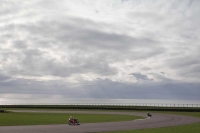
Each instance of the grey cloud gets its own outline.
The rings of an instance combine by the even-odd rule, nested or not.
[[[121,35],[113,33],[107,33],[97,30],[91,29],[91,27],[99,26],[96,23],[88,20],[73,18],[69,17],[69,21],[63,20],[63,22],[57,21],[41,21],[36,24],[12,25],[7,27],[13,27],[16,31],[21,31],[28,37],[23,40],[17,40],[13,42],[15,48],[20,49],[20,57],[18,57],[18,62],[21,68],[19,73],[24,74],[28,71],[27,75],[43,75],[66,76],[70,76],[71,74],[82,73],[86,73],[90,72],[97,73],[101,75],[112,75],[117,73],[114,68],[109,67],[109,64],[115,61],[123,61],[124,58],[129,59],[137,59],[148,58],[162,53],[166,50],[159,46],[155,40],[147,38],[134,38],[130,36],[125,35]],[[44,57],[45,52],[38,49],[43,48],[47,50],[53,48],[57,48],[59,55],[59,51],[64,52],[66,51],[70,55],[72,50],[78,54],[66,57],[69,59],[69,63],[66,63],[64,59],[63,62],[57,61],[56,59]],[[27,49],[27,42],[34,50]],[[13,29],[10,29],[10,33]],[[73,67],[69,66],[73,64]],[[81,22],[82,25],[78,24]],[[89,55],[87,57],[84,55]]]
[[[194,55],[197,54],[198,55],[197,56],[187,56],[179,57],[167,60],[166,62],[169,66],[171,68],[177,70],[177,74],[178,74],[182,77],[186,77],[190,79],[193,78],[200,78],[200,73],[199,75],[200,69],[199,70],[200,66],[200,59],[199,61],[198,54],[195,52],[197,51],[193,51],[193,55]]]
[[[168,64],[169,63],[171,67],[181,68],[186,67],[193,65],[199,64],[200,63],[200,59],[197,57],[187,56],[183,56],[185,57],[181,57],[170,59],[168,60]]]
[[[5,0],[1,1],[0,10],[1,8],[0,13],[1,14],[3,14],[1,16],[5,17],[5,15],[8,15],[12,13],[17,13],[19,10],[20,5],[18,4],[16,3],[18,2],[10,1],[3,1]]]
[[[198,6],[200,3],[198,0],[186,0],[181,2],[177,1],[169,1],[171,2],[165,1],[149,1],[139,2],[133,1],[134,5],[132,6],[138,9],[133,11],[129,12],[127,16],[131,18],[129,22],[127,23],[140,25],[140,27],[143,27],[146,31],[151,33],[151,36],[162,36],[162,34],[164,34],[170,38],[174,38],[182,40],[199,40],[199,36],[198,35],[199,31],[198,24],[200,22],[199,15],[199,11],[200,11]],[[159,29],[156,27],[160,27]],[[140,8],[137,7],[140,6]]]
[[[128,84],[116,82],[113,82],[109,80],[103,80],[99,79],[91,82],[88,84],[82,84],[81,86],[72,88],[69,83],[58,81],[42,81],[44,82],[19,79],[14,80],[16,81],[10,81],[10,83],[0,83],[1,91],[0,89],[1,94],[11,94],[9,93],[16,94],[32,94],[34,100],[34,95],[37,95],[37,98],[44,98],[43,95],[44,95],[48,98],[55,95],[59,95],[63,98],[95,98],[118,99],[160,99],[181,100],[183,99],[188,100],[199,100],[200,86],[199,84],[191,83],[179,83],[175,82],[171,83],[157,83],[135,84]]]
[[[2,82],[10,79],[12,78],[3,74],[0,74],[0,82]]]
[[[17,40],[13,42],[14,47],[20,49],[25,49],[29,46],[27,46],[27,42],[21,40]]]
[[[140,73],[133,73],[129,75],[132,75],[139,81],[137,82],[142,81],[146,81],[150,80],[147,76]]]
[[[171,76],[171,78],[164,75],[166,74],[162,72],[160,73],[162,74],[158,73],[148,73],[151,75],[156,79],[157,79],[163,82],[164,83],[168,83],[179,82],[177,81],[174,79],[173,80]]]
[[[46,98],[50,98],[55,95],[61,95],[59,96],[70,98],[79,97],[79,98],[87,96],[87,92],[86,94],[84,89],[83,91],[81,88],[73,88],[73,86],[71,83],[54,80],[50,81],[36,81],[25,79],[21,79],[17,78],[17,79],[9,81],[10,82],[0,82],[0,91],[1,95],[8,94],[13,94],[13,98],[12,96],[11,99],[15,98],[16,93],[17,94],[28,95],[35,100],[37,100],[34,98],[44,98],[44,95]]]
[[[200,70],[200,64],[196,65],[193,65],[189,67],[183,68],[185,69],[180,69],[178,73],[182,76],[185,77],[189,78],[189,79],[193,78],[198,79],[200,78],[200,72],[199,74]]]
[[[94,82],[92,87],[86,86],[83,87],[86,88],[93,88],[95,91],[88,89],[87,90],[90,94],[91,99],[92,98],[96,98],[96,97],[100,98],[104,98],[123,99],[172,99],[170,100],[176,99],[183,100],[181,99],[194,100],[200,99],[199,98],[198,94],[200,93],[199,84],[191,83],[176,83],[178,82],[170,83],[157,83],[137,84],[125,84],[117,82],[113,82],[108,80],[98,80]],[[193,89],[190,88],[192,87]]]
[[[18,63],[19,68],[15,66],[17,65],[7,66],[7,70],[11,71],[9,72],[15,75],[19,74],[23,75],[27,75],[31,76],[32,75],[36,76],[49,75],[65,77],[71,76],[72,74],[83,73],[87,73],[91,72],[100,74],[101,75],[111,75],[116,73],[116,69],[108,67],[108,63],[103,60],[105,59],[102,59],[93,55],[95,57],[85,57],[77,55],[73,57],[69,57],[69,62],[65,61],[65,59],[62,60],[62,62],[52,58],[47,59],[45,55],[46,53],[45,52],[37,49],[28,49],[20,51],[22,55],[23,56],[18,56],[13,59]],[[7,62],[6,60],[3,62]],[[6,55],[5,55],[5,56],[9,57]]]
[[[127,16],[133,19],[134,20],[136,20],[135,24],[136,23],[140,23],[141,21],[145,21],[146,24],[150,24],[157,23],[157,24],[161,23],[167,19],[168,18],[166,18],[163,16],[159,14],[157,13],[159,12],[130,12]]]
[[[152,39],[146,38],[134,38],[130,36],[124,35],[118,35],[120,34],[101,32],[101,31],[88,28],[88,25],[93,25],[99,27],[96,23],[82,19],[76,19],[68,17],[73,23],[63,20],[63,22],[56,21],[44,22],[37,23],[37,25],[21,25],[15,28],[21,29],[25,32],[27,32],[32,35],[36,36],[42,36],[44,39],[51,38],[55,40],[59,40],[63,47],[67,47],[73,49],[82,49],[80,50],[94,49],[109,50],[107,49],[114,50],[127,50],[132,48],[145,47],[151,45],[155,46],[158,42]],[[80,21],[81,23],[83,25],[80,25]]]

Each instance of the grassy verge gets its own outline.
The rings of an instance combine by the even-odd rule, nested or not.
[[[178,126],[168,127],[160,128],[148,129],[132,130],[121,131],[109,132],[102,132],[105,133],[199,133],[200,131],[200,123],[196,123],[194,124],[184,125]],[[153,112],[156,113],[160,113],[171,114],[184,115],[198,117],[200,118],[200,112]]]
[[[117,106],[111,105],[113,106],[103,105],[97,105],[99,106],[91,105],[0,105],[0,108],[20,108],[41,109],[83,109],[98,110],[102,110],[100,109],[107,110],[128,110],[145,111],[179,111],[196,112],[200,112],[200,108],[198,107],[163,107],[145,106]]]
[[[11,112],[9,113],[0,113],[0,118],[1,118],[0,122],[0,126],[4,126],[21,125],[38,125],[57,124],[66,124],[68,121],[69,116],[73,116],[74,118],[78,118],[81,123],[92,123],[105,122],[124,121],[128,121],[136,119],[140,119],[144,117],[137,116],[125,115],[120,115],[94,114],[74,114],[68,113],[64,114],[54,113],[15,113]]]

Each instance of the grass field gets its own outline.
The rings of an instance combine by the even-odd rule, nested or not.
[[[0,126],[4,126],[21,125],[38,125],[57,124],[66,124],[68,121],[69,116],[73,116],[74,118],[78,118],[81,123],[90,123],[107,122],[122,121],[126,121],[144,118],[139,116],[124,115],[120,115],[94,114],[74,114],[68,113],[64,114],[54,113],[17,113],[11,112],[9,113],[0,113]]]
[[[133,130],[123,131],[107,132],[101,132],[104,133],[200,133],[200,123],[194,123],[196,124],[183,125],[179,126],[167,127],[161,128],[147,129]],[[200,117],[200,112],[153,112],[156,113],[163,113],[170,114],[185,115],[189,116]]]
[[[167,107],[149,106],[124,106],[106,105],[73,105],[0,105],[0,108],[19,108],[17,109],[21,108],[38,109],[82,109],[99,110],[124,110],[122,111],[128,110],[132,111],[133,110],[140,111],[144,110],[142,111],[179,111],[184,112],[182,111],[193,112],[200,112],[200,107]]]

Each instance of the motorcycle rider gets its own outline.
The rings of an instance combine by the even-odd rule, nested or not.
[[[74,118],[71,116],[70,115],[69,121],[73,123],[71,124],[75,124]]]
[[[148,112],[147,111],[147,116],[151,116],[152,115]]]

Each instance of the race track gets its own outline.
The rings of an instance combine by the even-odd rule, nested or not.
[[[199,122],[200,122],[200,119],[198,118],[186,116],[177,115],[163,114],[153,114],[153,117],[140,120],[129,121],[123,122],[118,122],[98,123],[82,124],[78,126],[70,126],[66,124],[58,125],[44,125],[24,126],[1,126],[0,129],[0,133],[90,133],[107,131],[128,130],[134,129],[155,128],[161,127],[174,126],[188,124]],[[47,112],[55,113],[75,113],[96,114],[121,114],[134,115],[143,116],[147,117],[145,113],[133,112],[111,112],[83,111],[49,111]],[[29,111],[23,110],[25,111],[16,111],[19,112],[31,112]],[[47,111],[32,111],[35,112],[45,112]]]

